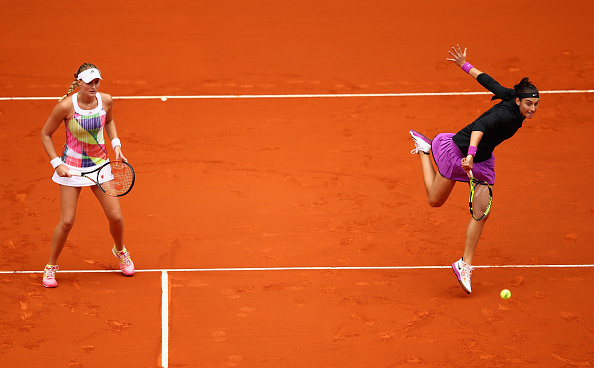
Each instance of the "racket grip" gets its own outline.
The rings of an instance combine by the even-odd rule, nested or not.
[[[82,176],[82,173],[81,173],[77,171],[69,171],[70,175],[73,176],[80,176],[78,177]]]
[[[474,176],[472,172],[472,170],[469,170],[467,173],[467,174],[469,178],[473,178]]]

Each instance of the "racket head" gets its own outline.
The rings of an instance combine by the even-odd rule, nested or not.
[[[470,212],[472,216],[475,220],[479,221],[485,218],[489,213],[491,208],[493,196],[492,195],[492,187],[487,183],[483,181],[480,181],[473,177],[470,180],[470,189],[469,206]]]
[[[111,161],[103,166],[97,173],[97,179],[96,183],[100,187],[102,191],[111,196],[118,197],[125,195],[131,191],[135,181],[135,174],[131,165],[123,161]]]

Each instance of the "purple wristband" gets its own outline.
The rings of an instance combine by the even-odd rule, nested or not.
[[[469,72],[473,67],[474,66],[467,62],[461,67],[468,75]]]
[[[472,155],[474,157],[476,155],[477,151],[477,147],[473,146],[469,146],[467,155]]]

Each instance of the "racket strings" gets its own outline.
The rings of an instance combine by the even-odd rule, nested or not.
[[[134,173],[132,168],[128,165],[120,161],[113,161],[101,169],[98,176],[99,178],[99,184],[106,194],[113,196],[119,196],[127,193],[131,188],[134,182]]]
[[[473,212],[477,214],[477,215],[481,215],[485,213],[489,209],[491,202],[491,193],[488,186],[483,184],[478,184],[478,183],[474,185],[474,189],[472,197],[472,206]]]

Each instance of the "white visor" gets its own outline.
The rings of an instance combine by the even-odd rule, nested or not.
[[[82,72],[78,75],[78,80],[82,80],[86,83],[90,83],[92,80],[97,79],[102,79],[99,70],[95,68],[90,68],[92,69],[87,69]]]

